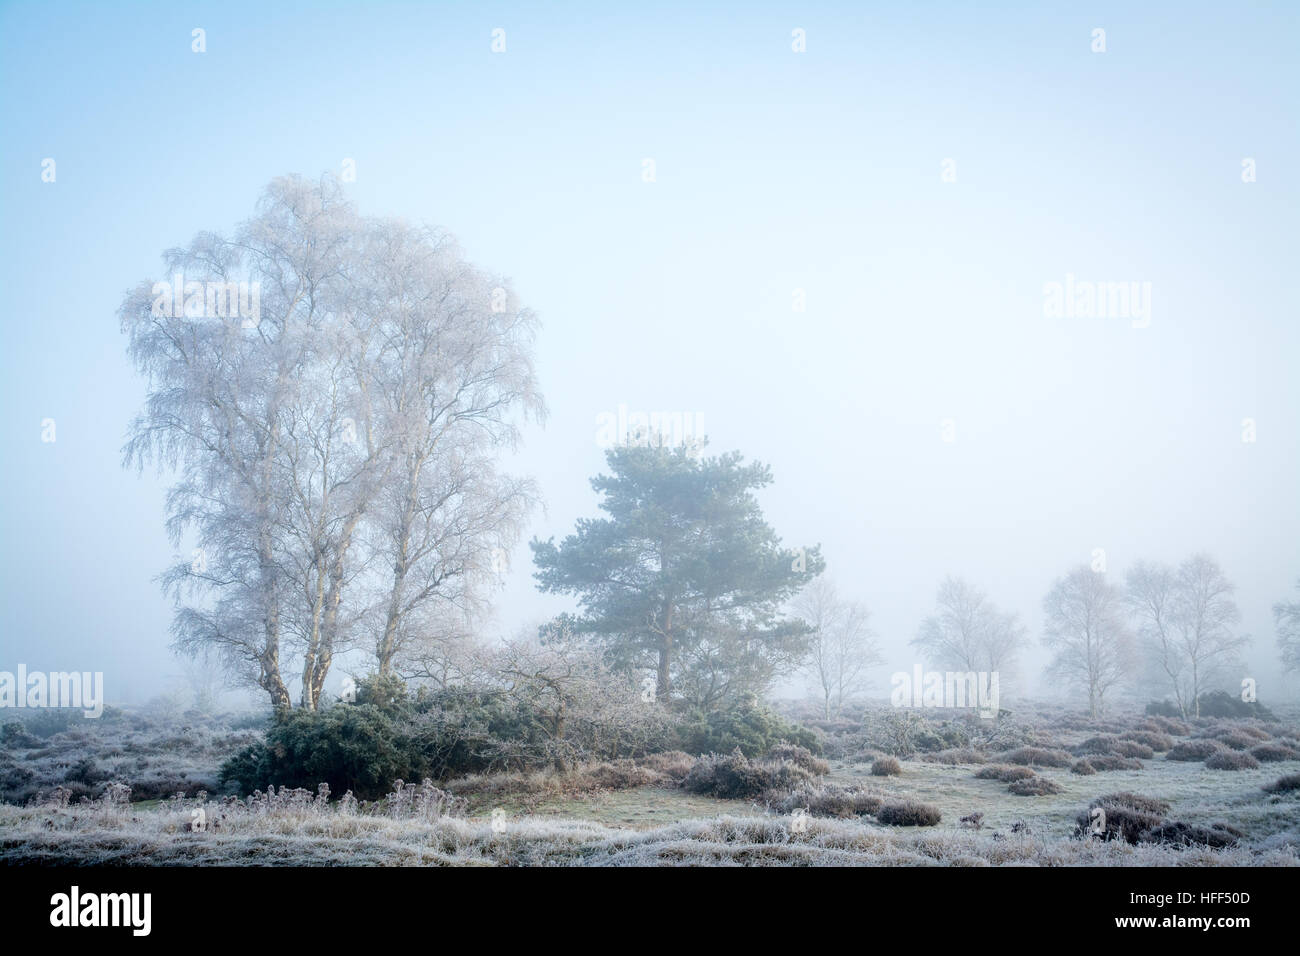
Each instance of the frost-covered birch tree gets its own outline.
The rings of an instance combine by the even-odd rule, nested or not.
[[[290,176],[272,181],[254,215],[229,238],[203,232],[187,247],[165,253],[166,281],[143,283],[127,295],[119,313],[131,356],[147,383],[147,397],[124,450],[126,462],[172,470],[176,479],[167,500],[167,529],[175,545],[189,537],[199,545],[190,556],[178,556],[162,579],[178,603],[172,630],[182,652],[216,651],[231,674],[264,690],[277,708],[290,705],[289,660],[300,668],[300,704],[318,707],[326,678],[337,655],[355,646],[373,647],[384,671],[403,648],[429,637],[444,610],[480,599],[493,553],[514,543],[532,495],[529,483],[500,474],[495,456],[518,441],[518,415],[543,414],[530,352],[535,322],[503,281],[493,281],[465,262],[448,238],[394,221],[360,217],[331,177],[314,183]]]
[[[1103,575],[1083,564],[1056,581],[1044,600],[1045,628],[1043,643],[1055,653],[1048,673],[1070,684],[1084,689],[1088,698],[1090,715],[1095,717],[1103,711],[1107,694],[1127,678],[1133,659],[1132,637],[1126,626],[1122,591],[1109,583]]]

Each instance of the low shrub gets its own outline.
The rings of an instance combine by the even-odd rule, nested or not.
[[[1240,696],[1221,690],[1200,694],[1198,705],[1193,711],[1200,717],[1220,718],[1249,717],[1265,720],[1274,720],[1273,714],[1257,701],[1249,702],[1241,700]]]
[[[1092,772],[1106,772],[1136,770],[1143,770],[1143,764],[1136,759],[1112,755],[1103,754],[1090,756],[1078,762],[1071,768],[1072,772],[1082,775],[1088,775]]]
[[[1207,769],[1234,771],[1259,768],[1259,762],[1248,753],[1233,751],[1221,751],[1212,755],[1204,762]]]
[[[871,773],[874,776],[889,776],[900,775],[902,771],[901,764],[895,757],[889,756],[883,756],[872,762]]]
[[[1128,791],[1122,791],[1103,796],[1094,801],[1093,805],[1120,805],[1162,816],[1169,812],[1171,805],[1168,801],[1162,799]]]
[[[880,795],[861,788],[848,788],[835,785],[801,787],[789,793],[768,792],[763,801],[774,810],[789,813],[798,808],[804,808],[813,816],[845,818],[876,814],[884,803]]]
[[[1058,784],[1045,777],[1034,776],[1030,778],[1020,780],[1010,783],[1007,789],[1009,793],[1021,796],[1038,796],[1055,794],[1063,792],[1063,788]]]
[[[935,826],[941,821],[941,813],[936,807],[914,800],[908,800],[893,802],[883,804],[875,815],[880,823],[892,826]]]
[[[681,751],[666,751],[660,753],[650,754],[638,760],[642,765],[659,772],[675,782],[679,782],[685,778],[696,762],[696,758]]]
[[[1262,789],[1270,793],[1285,793],[1300,790],[1300,773],[1285,775],[1274,782],[1263,786]]]
[[[1300,752],[1291,747],[1275,743],[1267,743],[1251,748],[1250,755],[1260,762],[1274,762],[1292,760],[1300,760]]]
[[[1181,846],[1202,846],[1217,849],[1221,849],[1234,845],[1243,835],[1240,831],[1234,830],[1223,824],[1216,824],[1209,828],[1178,822],[1170,822],[1154,826],[1139,835],[1141,842]]]
[[[1075,752],[1081,756],[1095,754],[1110,754],[1116,752],[1115,749],[1119,742],[1119,737],[1112,735],[1103,735],[1089,738],[1075,748]]]
[[[681,750],[694,755],[730,753],[737,749],[748,757],[753,758],[765,753],[780,743],[794,744],[816,754],[820,753],[821,746],[814,731],[789,721],[780,715],[762,706],[753,695],[746,695],[731,707],[706,713],[694,711],[684,719],[678,730]]]
[[[1007,765],[988,765],[977,771],[974,776],[979,779],[991,779],[1006,782],[1012,782],[1024,780],[1035,776],[1035,772],[1030,767]]]
[[[1154,752],[1164,752],[1173,748],[1174,744],[1173,738],[1160,730],[1136,730],[1128,731],[1120,735],[1121,739],[1133,741],[1149,748]]]
[[[779,743],[769,749],[765,756],[765,760],[776,761],[784,760],[801,767],[814,775],[824,775],[830,773],[830,764],[825,760],[816,756],[808,749],[795,744]]]
[[[1221,746],[1217,742],[1209,740],[1189,740],[1178,743],[1165,755],[1167,760],[1182,761],[1202,761],[1221,750]]]
[[[1240,751],[1247,750],[1258,743],[1257,739],[1238,730],[1224,730],[1208,735],[1208,739],[1212,739],[1233,750]]]
[[[0,729],[0,746],[14,750],[31,748],[40,746],[41,740],[27,731],[26,727],[21,721],[13,720],[5,723]]]
[[[1253,738],[1257,741],[1264,741],[1269,740],[1272,734],[1264,728],[1247,724],[1238,724],[1231,730]]]
[[[1024,746],[1004,753],[998,756],[998,760],[1005,763],[1030,766],[1039,766],[1061,768],[1070,766],[1072,759],[1071,755],[1061,750],[1052,750],[1031,746]]]
[[[798,787],[808,786],[813,783],[813,775],[803,768],[788,762],[752,761],[738,749],[729,755],[710,754],[699,758],[683,781],[682,786],[690,792],[726,799],[739,799],[756,797],[770,790],[789,792]]]
[[[1184,722],[1173,716],[1154,716],[1147,722],[1156,730],[1174,736],[1186,736],[1191,733],[1191,728]]]
[[[1087,810],[1077,815],[1075,835],[1082,837],[1096,836],[1108,840],[1121,839],[1130,844],[1137,844],[1145,832],[1161,825],[1170,805],[1164,801],[1128,792],[1123,792],[1097,798],[1090,803]],[[1093,811],[1099,808],[1103,813],[1099,816],[1094,816]],[[1093,830],[1099,824],[1103,825],[1100,831]]]
[[[1150,747],[1135,741],[1119,740],[1115,746],[1114,754],[1121,757],[1136,759],[1153,759],[1156,752]]]

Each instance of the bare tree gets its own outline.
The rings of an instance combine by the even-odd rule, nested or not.
[[[1249,643],[1249,638],[1235,634],[1233,628],[1241,617],[1232,597],[1234,587],[1217,563],[1207,555],[1193,555],[1176,569],[1145,563],[1138,563],[1127,575],[1129,603],[1139,622],[1139,632],[1170,683],[1182,716],[1199,716],[1201,695],[1238,663],[1237,652]]]
[[[1250,643],[1249,637],[1234,634],[1234,626],[1240,621],[1240,613],[1232,597],[1235,587],[1227,578],[1218,564],[1207,555],[1197,554],[1182,563],[1177,571],[1175,617],[1189,671],[1188,679],[1195,716],[1200,716],[1200,697],[1202,692],[1222,677],[1229,667],[1240,666],[1237,652]]]
[[[1087,688],[1090,715],[1097,716],[1104,708],[1106,694],[1124,680],[1132,661],[1132,637],[1125,625],[1122,591],[1106,582],[1105,576],[1084,564],[1057,580],[1044,600],[1046,620],[1043,644],[1056,653],[1048,671],[1061,679]]]
[[[940,585],[936,598],[936,613],[925,619],[911,644],[921,649],[940,666],[964,672],[1009,672],[1015,665],[1016,658],[1026,642],[1026,631],[1014,613],[1003,612],[992,603],[984,592],[963,580],[949,576]]]
[[[389,442],[392,477],[384,489],[375,524],[374,547],[384,571],[380,598],[384,617],[374,646],[379,673],[387,673],[402,654],[427,637],[437,641],[434,629],[451,608],[472,615],[510,548],[517,542],[525,515],[537,497],[533,483],[498,474],[494,456],[499,447],[515,448],[519,437],[516,413],[544,418],[545,408],[537,387],[530,349],[537,322],[531,312],[520,307],[506,284],[468,265],[449,236],[396,223],[377,224],[370,235],[373,301],[366,306],[381,333],[374,377],[381,426]]]
[[[815,629],[810,647],[808,669],[822,695],[824,718],[840,714],[845,703],[864,689],[868,668],[883,662],[873,633],[869,625],[870,612],[858,602],[840,600],[834,585],[820,575],[796,598],[794,605],[796,613]]]
[[[304,333],[328,299],[340,269],[351,214],[335,183],[310,184],[283,178],[271,183],[258,213],[232,239],[201,233],[188,248],[169,250],[164,256],[167,277],[180,276],[185,283],[173,294],[166,283],[143,283],[127,295],[119,312],[132,360],[149,384],[144,410],[132,423],[123,463],[177,470],[179,479],[169,492],[167,530],[175,545],[192,529],[199,546],[189,558],[179,558],[162,578],[178,601],[172,629],[179,648],[192,652],[213,647],[234,676],[263,688],[277,708],[291,704],[282,672],[286,609],[294,599],[285,526],[289,519],[284,457],[285,430],[296,398],[297,372],[306,362],[312,339]],[[231,307],[229,292],[242,284],[254,314]],[[204,603],[185,602],[200,594],[210,599]]]
[[[334,658],[368,634],[383,673],[402,649],[425,638],[449,608],[472,609],[487,580],[494,550],[512,545],[533,495],[531,483],[498,475],[494,455],[517,442],[516,412],[545,412],[534,380],[530,348],[535,321],[507,288],[466,264],[448,238],[396,222],[360,218],[332,177],[313,184],[291,177],[273,181],[255,215],[229,239],[207,233],[165,256],[169,275],[183,276],[184,308],[160,307],[159,284],[145,283],[127,296],[120,313],[135,363],[150,383],[144,412],[133,422],[126,462],[178,468],[180,478],[168,497],[168,529],[175,543],[192,531],[201,545],[192,560],[178,560],[163,578],[179,602],[173,626],[177,646],[190,653],[216,648],[230,672],[263,688],[277,707],[289,706],[286,654],[301,663],[301,705],[315,709]],[[241,283],[256,315],[230,310],[227,292]]]
[[[627,674],[611,671],[599,649],[569,636],[543,640],[526,628],[519,635],[489,653],[485,663],[489,679],[509,700],[522,705],[535,716],[544,739],[542,750],[559,770],[595,758],[641,755],[662,739],[666,725],[663,705],[645,697]]]
[[[1300,602],[1278,602],[1273,609],[1277,631],[1277,638],[1284,671],[1300,671]],[[1300,590],[1300,582],[1296,583],[1297,590]]]
[[[1127,603],[1137,622],[1137,634],[1148,652],[1149,658],[1154,661],[1172,688],[1180,713],[1186,718],[1187,708],[1184,686],[1184,673],[1185,661],[1176,626],[1175,572],[1170,567],[1139,561],[1126,575]]]

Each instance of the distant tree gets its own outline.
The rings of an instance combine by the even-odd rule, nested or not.
[[[1277,631],[1278,644],[1284,671],[1300,671],[1300,602],[1278,602],[1273,609]],[[1300,582],[1296,583],[1297,590],[1300,590]]]
[[[702,459],[693,448],[669,447],[661,440],[611,449],[605,457],[611,473],[591,480],[602,499],[599,506],[609,517],[579,520],[576,531],[557,546],[553,540],[531,542],[539,587],[545,592],[578,595],[583,612],[570,620],[574,631],[601,644],[612,667],[631,673],[651,669],[656,675],[656,698],[666,702],[675,693],[700,707],[710,707],[742,693],[765,689],[777,675],[796,667],[807,651],[810,627],[803,621],[781,617],[781,606],[825,568],[819,549],[788,550],[764,520],[754,493],[772,481],[769,468],[758,463],[744,464],[737,453]]]
[[[1233,627],[1241,617],[1232,597],[1234,587],[1217,563],[1207,555],[1194,555],[1176,569],[1141,561],[1126,576],[1128,606],[1138,622],[1138,633],[1152,658],[1157,662],[1173,692],[1181,716],[1200,716],[1200,697],[1238,663],[1237,652],[1249,643],[1249,639],[1234,633]]]
[[[1001,672],[1011,670],[1020,651],[1027,642],[1025,629],[1014,613],[1003,612],[992,603],[984,592],[963,580],[949,576],[941,583],[936,596],[936,613],[926,618],[910,643],[921,649],[939,666],[963,672]]]
[[[1132,637],[1125,625],[1123,592],[1108,583],[1104,575],[1083,564],[1056,581],[1044,600],[1046,621],[1043,642],[1055,655],[1048,671],[1058,678],[1086,689],[1090,715],[1097,716],[1104,708],[1106,694],[1126,679],[1133,660]]]
[[[823,576],[810,583],[793,602],[794,611],[813,628],[810,644],[808,669],[822,697],[823,715],[827,719],[840,713],[845,703],[865,687],[868,668],[884,662],[869,624],[870,612],[858,602],[842,600],[831,582]]]

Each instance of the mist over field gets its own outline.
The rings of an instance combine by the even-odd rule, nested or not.
[[[0,856],[19,862],[174,864],[244,861],[340,862],[339,833],[368,842],[361,863],[637,864],[728,863],[737,839],[770,863],[1296,864],[1300,835],[1300,401],[1295,293],[1297,11],[1284,3],[1224,13],[1211,5],[735,5],[646,7],[331,3],[312,8],[239,3],[0,6],[0,278],[10,309],[0,328],[0,541]]]

